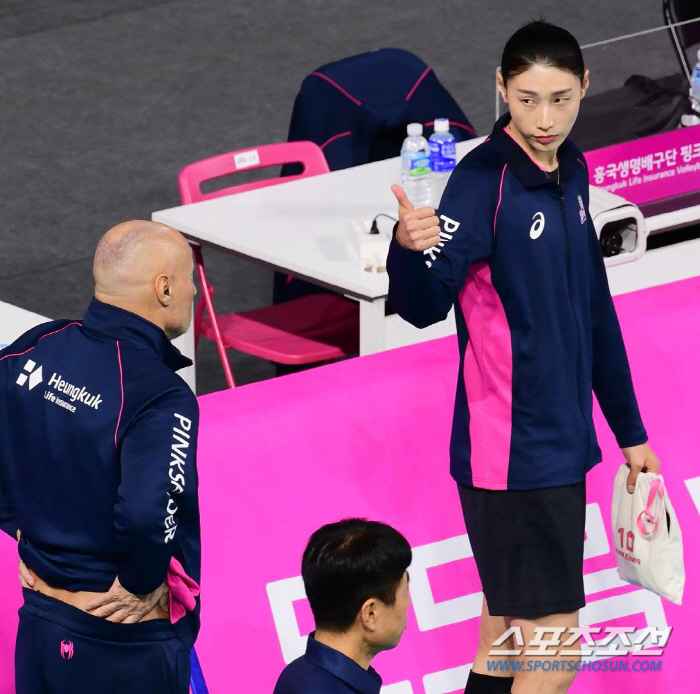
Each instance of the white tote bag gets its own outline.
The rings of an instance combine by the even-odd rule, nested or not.
[[[612,516],[614,547],[620,578],[627,582],[647,589],[677,604],[681,604],[685,578],[681,531],[664,483],[663,477],[654,473],[639,473],[633,495],[627,492],[627,477],[631,469],[623,462],[616,476],[613,495]]]

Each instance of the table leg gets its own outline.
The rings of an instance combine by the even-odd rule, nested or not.
[[[362,356],[383,351],[385,348],[385,333],[386,329],[385,320],[385,304],[386,302],[384,298],[379,298],[372,301],[359,300],[360,312],[360,355]]]
[[[177,372],[187,383],[196,395],[196,367],[195,354],[194,331],[194,321],[192,321],[188,330],[185,334],[173,341],[173,345],[178,348],[181,353],[193,361],[193,365]],[[193,305],[193,312],[195,307]]]

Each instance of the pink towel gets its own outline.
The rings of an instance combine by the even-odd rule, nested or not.
[[[194,610],[196,603],[195,598],[200,592],[200,588],[196,582],[187,575],[179,561],[173,557],[171,560],[168,570],[166,580],[169,590],[169,604],[170,620],[173,624],[185,615],[187,611]]]

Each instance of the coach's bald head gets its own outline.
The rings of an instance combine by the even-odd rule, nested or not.
[[[184,237],[178,232],[163,224],[142,220],[134,220],[114,226],[101,239],[96,249],[93,266],[96,299],[132,312],[161,327],[171,340],[187,331],[192,317],[192,300],[197,291],[192,279],[194,267],[190,248]]]

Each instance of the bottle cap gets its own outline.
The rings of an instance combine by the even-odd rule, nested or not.
[[[449,132],[449,120],[446,118],[437,118],[434,122],[434,132],[439,133],[445,133]]]
[[[407,132],[410,137],[421,136],[423,132],[423,128],[422,124],[418,123],[410,123],[407,127]]]

